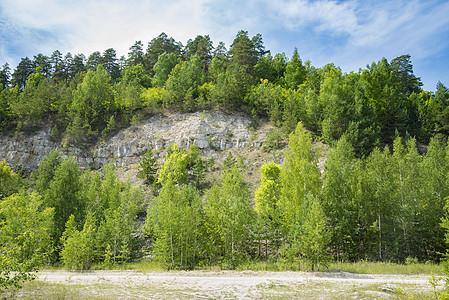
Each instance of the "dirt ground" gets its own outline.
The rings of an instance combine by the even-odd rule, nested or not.
[[[392,275],[372,275],[354,274],[343,272],[277,272],[227,271],[151,272],[145,273],[134,271],[97,271],[87,272],[43,271],[38,273],[38,279],[29,285],[16,296],[20,298],[63,299],[212,299],[365,299],[374,299],[405,298],[412,293],[422,298],[425,292],[429,294],[434,290],[429,282],[430,276]]]

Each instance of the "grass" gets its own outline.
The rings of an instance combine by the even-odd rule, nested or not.
[[[121,265],[118,266],[120,266],[119,270],[132,270],[144,272],[151,272],[166,271],[167,269],[160,263],[150,259],[144,259],[134,262],[132,262]]]
[[[427,262],[428,263],[423,263],[401,264],[389,262],[376,262],[360,261],[355,263],[347,262],[339,262],[329,263],[321,266],[320,271],[339,271],[362,274],[384,274],[392,275],[397,274],[412,275],[416,275],[420,274],[425,275],[445,275],[442,268],[439,264]],[[298,262],[291,263],[276,261],[248,261],[250,262],[243,263],[236,268],[237,271],[243,271],[247,270],[256,271],[271,271],[275,272],[280,271],[300,271]],[[301,263],[301,271],[312,271],[311,266],[306,263]]]
[[[392,275],[396,274],[401,275],[429,275],[444,276],[443,267],[439,264],[431,262],[421,263],[416,262],[405,264],[401,264],[390,262],[378,262],[361,261],[357,262],[335,262],[324,264],[320,267],[320,271],[340,271],[361,274],[379,274]],[[301,271],[312,271],[311,266],[305,263],[278,261],[263,261],[249,260],[239,264],[234,271],[268,271],[272,272],[291,271],[300,271],[299,267],[301,264]],[[143,259],[138,261],[122,264],[116,264],[106,268],[101,264],[93,266],[92,270],[132,270],[144,272],[154,272],[169,271],[164,267],[162,263],[149,259]],[[215,265],[205,266],[195,268],[195,270],[212,271],[217,271],[226,270],[225,266]],[[48,266],[43,269],[50,270],[64,270],[63,266]]]
[[[393,274],[416,275],[420,274],[429,275],[444,275],[443,268],[439,264],[431,263],[423,263],[401,264],[394,263],[388,262],[376,262],[361,261],[354,263],[348,263],[344,262],[332,263],[327,266],[327,270],[343,271],[352,273],[369,274]]]

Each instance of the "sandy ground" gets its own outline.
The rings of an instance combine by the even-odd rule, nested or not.
[[[107,299],[120,299],[124,298],[143,299],[178,299],[182,298],[205,299],[304,299],[364,299],[391,298],[401,296],[400,288],[408,293],[432,292],[432,288],[429,282],[429,276],[393,275],[374,275],[354,274],[343,272],[260,272],[244,271],[240,272],[228,271],[151,272],[145,273],[133,271],[97,271],[87,272],[43,271],[38,273],[36,291],[27,291],[29,297],[44,298],[49,295],[44,291],[56,287],[65,287],[64,298]]]

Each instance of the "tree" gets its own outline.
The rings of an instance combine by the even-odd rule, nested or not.
[[[58,50],[55,50],[52,54],[50,58],[51,68],[51,73],[53,78],[61,78],[63,75],[64,64],[63,63],[62,53]]]
[[[69,67],[70,71],[69,74],[70,74],[70,78],[72,79],[74,78],[82,72],[85,72],[87,69],[85,65],[85,60],[86,62],[85,56],[82,54],[78,54],[74,56],[72,61]]]
[[[62,62],[62,69],[59,74],[60,79],[67,81],[71,78],[73,74],[72,73],[71,67],[73,64],[73,57],[71,53],[69,51],[64,57],[63,61]]]
[[[128,54],[128,58],[126,62],[127,66],[135,66],[139,64],[143,64],[144,53],[143,50],[143,45],[141,41],[136,41],[133,46],[129,47],[130,52]]]
[[[111,78],[113,81],[117,80],[120,76],[120,70],[118,62],[117,64],[116,52],[113,48],[109,48],[104,51],[100,61],[106,71],[110,74]]]
[[[430,257],[435,260],[439,260],[439,253],[443,253],[446,247],[444,240],[444,232],[440,225],[441,220],[444,216],[444,207],[446,204],[446,199],[449,195],[448,175],[449,167],[449,153],[446,142],[437,136],[431,139],[425,157],[421,160],[420,169],[420,174],[423,178],[420,197],[417,199],[416,203],[418,210],[413,221],[416,225],[414,233],[416,238],[410,247],[418,252],[416,256],[423,259]]]
[[[42,69],[42,73],[45,77],[49,78],[51,74],[51,70],[52,66],[51,67],[51,62],[50,58],[40,53],[38,55],[34,56],[33,63],[32,61],[33,67],[33,69],[37,69],[35,68],[39,67]]]
[[[308,194],[308,204],[309,210],[304,223],[303,228],[304,232],[302,241],[301,242],[301,247],[305,257],[309,260],[312,265],[312,271],[314,270],[314,266],[317,266],[317,270],[320,271],[320,262],[325,260],[327,249],[326,247],[330,239],[329,240],[330,235],[326,227],[326,216],[322,208],[318,198],[313,197],[311,194]]]
[[[421,79],[413,74],[413,67],[411,63],[411,57],[408,53],[407,55],[402,55],[393,59],[390,63],[393,73],[399,82],[401,89],[402,94],[408,96],[413,93],[420,93],[422,84]]]
[[[380,261],[393,258],[398,246],[395,233],[396,225],[394,222],[394,216],[398,214],[399,206],[398,202],[394,201],[387,201],[395,192],[397,188],[397,183],[394,178],[394,172],[390,150],[387,145],[382,152],[379,148],[375,148],[366,161],[366,175],[365,196],[369,198],[370,206],[369,210],[376,214],[371,216],[371,221],[375,221],[377,234],[377,259]]]
[[[0,201],[0,291],[20,288],[23,283],[35,278],[34,274],[45,261],[47,256],[51,250],[51,233],[53,213],[53,208],[42,208],[43,201],[37,193],[27,193],[22,191],[5,198]]]
[[[69,115],[71,116],[72,122],[68,131],[73,136],[75,141],[83,140],[84,138],[88,139],[98,134],[98,129],[103,128],[106,124],[115,108],[114,98],[112,88],[110,84],[111,77],[100,64],[95,72],[90,69],[73,94],[73,100]]]
[[[203,82],[203,76],[201,62],[198,56],[194,56],[188,61],[182,62],[173,69],[166,83],[167,97],[168,103],[178,105],[182,108],[181,109],[190,111],[195,109],[197,106],[198,88]]]
[[[320,180],[321,174],[316,163],[317,155],[312,153],[312,140],[311,135],[304,130],[302,123],[298,123],[296,129],[289,137],[289,147],[286,153],[285,162],[281,170],[281,198],[279,202],[279,206],[282,213],[282,218],[287,230],[292,238],[295,236],[295,227],[301,224],[306,210],[308,193],[315,197],[319,196],[321,189],[321,182]]]
[[[362,71],[360,79],[360,83],[365,91],[365,95],[368,99],[370,104],[374,111],[375,117],[381,128],[382,135],[382,141],[389,143],[394,139],[396,129],[400,134],[405,135],[408,120],[407,111],[405,103],[406,96],[402,94],[402,88],[394,72],[392,67],[384,57],[379,63],[372,63],[367,70]]]
[[[252,208],[249,202],[250,198],[250,193],[237,166],[225,170],[222,175],[220,183],[214,185],[206,194],[206,202],[205,207],[207,227],[211,238],[212,252],[208,255],[213,256],[217,255],[225,259],[226,265],[228,269],[234,269],[237,265],[243,250],[243,246],[245,239],[249,236],[248,226],[251,222],[252,218]]]
[[[213,56],[214,58],[217,57],[225,58],[227,55],[227,50],[224,42],[220,41],[217,46],[213,52]]]
[[[146,152],[143,156],[140,162],[140,167],[137,176],[145,181],[146,184],[151,184],[156,180],[157,166],[157,158],[154,157],[151,146],[149,147]]]
[[[179,189],[169,177],[163,184],[159,195],[149,208],[145,225],[144,232],[149,235],[154,239],[153,251],[157,259],[162,262],[169,268],[192,269],[200,260],[205,247],[204,215],[201,198],[195,188],[191,186],[185,186]]]
[[[10,167],[5,161],[0,161],[0,200],[11,195],[15,193],[19,190],[20,184],[20,178]]]
[[[356,190],[354,187],[354,169],[353,169],[355,162],[354,149],[344,134],[339,140],[334,148],[330,149],[325,165],[323,197],[323,205],[324,212],[329,219],[329,225],[332,230],[332,237],[330,241],[334,255],[339,259],[343,259],[356,260],[358,247],[357,234],[360,230],[358,223],[360,225],[358,207],[355,196]]]
[[[219,75],[226,72],[226,62],[223,58],[219,57],[214,57],[211,62],[208,71],[208,80],[211,82],[216,82],[217,79]]]
[[[246,68],[243,66],[237,65],[232,68],[228,67],[225,73],[220,73],[217,78],[216,83],[214,87],[211,92],[211,98],[216,104],[221,105],[228,109],[241,109],[244,103],[244,98],[250,89],[253,82],[253,77],[246,72]]]
[[[62,249],[60,255],[65,267],[69,270],[86,270],[90,269],[97,256],[96,241],[96,219],[92,214],[88,214],[84,223],[82,231],[78,231],[73,215],[68,218],[65,231],[61,238]]]
[[[185,60],[189,60],[192,56],[196,55],[200,59],[202,66],[203,74],[207,71],[209,65],[212,59],[212,51],[213,47],[209,35],[203,36],[199,35],[193,40],[188,40],[187,44],[184,49],[183,54]]]
[[[101,63],[102,65],[102,57],[100,52],[98,51],[94,51],[87,59],[86,66],[87,70],[91,70],[93,71],[97,70],[98,67]]]
[[[165,52],[159,56],[158,59],[153,68],[154,72],[153,83],[153,85],[161,87],[165,86],[165,84],[169,76],[169,75],[175,66],[179,63],[179,59],[175,53],[167,53]]]
[[[166,154],[164,163],[159,170],[159,174],[157,183],[163,184],[166,182],[171,181],[175,184],[183,184],[187,183],[188,178],[188,174],[187,165],[186,155],[183,149],[178,147],[176,144],[173,144],[167,152]]]
[[[297,47],[295,49],[292,58],[286,65],[285,69],[284,78],[285,83],[288,88],[293,89],[297,89],[299,85],[306,81],[307,75],[307,71],[300,58]]]
[[[35,187],[38,192],[43,195],[49,188],[52,181],[53,181],[56,169],[60,166],[63,160],[63,156],[62,152],[57,149],[52,149],[48,155],[41,160],[39,164],[39,168],[34,171],[32,175]]]
[[[10,72],[10,68],[8,63],[5,63],[0,71],[0,83],[4,89],[5,88],[8,87],[10,82],[10,76],[11,76]]]
[[[267,114],[272,122],[278,125],[280,125],[283,119],[284,104],[287,93],[287,91],[278,85],[268,82],[268,80],[261,80],[260,84],[251,88],[251,92],[246,95],[246,99],[254,110],[261,115]]]
[[[17,85],[20,89],[23,89],[28,78],[28,77],[33,71],[34,70],[32,62],[28,57],[24,57],[26,58],[22,58],[12,75],[12,82],[11,82],[13,86]]]
[[[291,133],[289,139],[288,149],[285,157],[285,161],[280,173],[281,179],[281,198],[279,202],[279,208],[281,215],[281,219],[288,243],[284,246],[291,248],[294,253],[298,253],[302,255],[304,250],[301,243],[305,233],[304,225],[310,209],[308,199],[315,197],[318,198],[320,194],[322,185],[320,180],[321,174],[316,162],[317,158],[316,154],[312,153],[312,139],[310,134],[305,132],[302,123],[298,123],[295,132]]]
[[[173,38],[169,37],[163,32],[157,37],[151,40],[148,44],[146,52],[144,56],[144,66],[148,73],[152,75],[153,74],[153,68],[157,61],[159,56],[165,52],[168,53],[174,53],[178,57],[180,56],[182,47],[181,43],[175,41]]]
[[[137,216],[144,213],[144,194],[140,187],[131,187],[130,184],[124,184],[117,182],[111,186],[113,190],[117,185],[119,188],[116,198],[105,207],[99,215],[103,216],[100,222],[96,237],[99,254],[103,253],[105,263],[108,257],[108,248],[111,253],[110,262],[115,263],[121,262],[122,263],[138,257],[138,253],[141,253],[143,249],[143,242],[141,234],[141,224]],[[106,188],[110,187],[105,180],[102,185]]]
[[[59,166],[55,169],[53,179],[50,184],[44,195],[44,202],[46,207],[54,207],[54,222],[53,239],[56,247],[64,230],[65,225],[71,215],[75,215],[75,221],[79,224],[83,223],[85,215],[85,205],[79,194],[81,188],[80,181],[80,175],[79,167],[71,157],[63,160]]]
[[[230,63],[229,68],[234,68],[238,67],[243,68],[244,72],[250,74],[251,76],[254,75],[254,68],[259,58],[265,54],[261,35],[259,34],[255,36],[251,39],[248,36],[248,32],[241,30],[237,34],[232,44],[229,52],[230,58]]]
[[[280,213],[278,208],[281,192],[281,186],[280,177],[281,167],[273,162],[261,166],[261,181],[260,185],[255,192],[254,200],[255,204],[255,210],[262,219],[263,225],[265,227],[262,231],[266,241],[266,256],[268,256],[268,241],[272,248],[272,252],[276,252],[279,245],[279,241],[281,237],[280,218]]]
[[[255,70],[255,77],[261,79],[266,79],[272,83],[279,83],[285,71],[286,63],[286,59],[285,54],[276,54],[274,59],[269,52],[266,56],[262,56],[258,61],[254,68]]]
[[[444,85],[440,82],[436,85],[437,90],[434,96],[427,101],[427,113],[425,117],[430,119],[430,128],[433,132],[438,133],[449,134],[449,89]]]

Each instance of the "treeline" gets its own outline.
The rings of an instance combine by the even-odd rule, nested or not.
[[[145,194],[140,186],[133,187],[117,179],[112,161],[99,171],[81,171],[73,159],[64,157],[56,149],[47,156],[30,178],[24,178],[15,173],[4,162],[0,164],[0,225],[1,229],[0,240],[2,270],[29,270],[44,262],[48,264],[63,265],[68,269],[88,269],[95,265],[108,267],[148,256],[170,269],[188,269],[217,265],[231,270],[248,261],[268,261],[296,265],[300,269],[317,267],[329,260],[348,261],[362,260],[403,262],[408,259],[422,261],[439,261],[446,250],[446,231],[449,227],[447,199],[449,195],[449,146],[441,138],[432,138],[425,155],[419,155],[414,138],[395,138],[392,147],[376,148],[365,158],[356,158],[356,151],[345,135],[329,151],[323,176],[317,164],[319,149],[312,145],[312,137],[300,123],[290,136],[284,164],[267,163],[261,167],[261,182],[254,194],[243,178],[243,162],[230,154],[223,163],[221,177],[215,182],[207,182],[205,175],[214,162],[204,160],[195,146],[185,150],[174,145],[168,150],[163,165],[158,167],[151,150],[147,151],[141,162],[139,175],[151,189],[151,194]]]
[[[115,50],[111,48],[102,53],[94,52],[86,58],[83,54],[72,55],[54,51],[50,57],[38,53],[33,59],[23,58],[13,72],[6,63],[0,71],[0,125],[3,131],[10,130],[22,131],[45,125],[52,124],[52,137],[70,144],[91,142],[150,114],[169,109],[188,111],[218,108],[230,111],[242,111],[253,117],[256,125],[258,117],[268,117],[288,133],[294,130],[298,122],[302,121],[305,127],[329,143],[337,141],[344,133],[354,146],[358,156],[367,156],[375,147],[391,144],[397,131],[403,136],[409,134],[426,143],[436,134],[448,135],[449,126],[448,115],[449,90],[440,82],[434,93],[422,90],[420,78],[415,76],[409,55],[404,55],[389,61],[385,59],[371,64],[364,69],[346,74],[332,63],[317,69],[308,61],[302,61],[296,49],[290,59],[284,54],[271,55],[265,48],[260,34],[250,37],[246,31],[239,31],[228,51],[221,41],[215,48],[209,36],[199,36],[183,45],[163,33],[149,42],[145,52],[140,41],[131,46],[127,57],[117,58]]]

